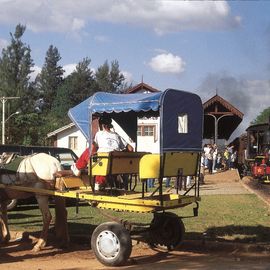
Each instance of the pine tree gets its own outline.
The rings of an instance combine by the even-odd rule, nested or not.
[[[112,92],[112,87],[110,81],[110,73],[109,75],[110,70],[109,66],[108,61],[105,61],[105,63],[99,67],[98,68],[95,75],[96,79],[97,89],[98,91],[111,92]]]
[[[19,23],[16,27],[14,34],[10,33],[11,40],[9,45],[3,49],[0,59],[0,95],[3,97],[18,97],[18,99],[13,99],[7,102],[7,117],[11,115],[17,111],[21,111],[23,113],[27,113],[30,109],[34,101],[33,98],[33,88],[30,79],[31,69],[34,65],[31,56],[31,50],[29,46],[22,42],[22,38],[26,29],[27,28]],[[7,138],[6,142],[19,143],[24,136],[24,132],[28,132],[28,126],[29,122],[24,126],[24,130],[21,130],[17,121],[20,115],[15,117],[11,117],[6,124],[6,132]]]
[[[111,62],[111,67],[109,66],[108,61],[105,61],[105,63],[97,69],[96,73],[96,77],[97,91],[111,92],[116,93],[121,91],[121,90],[124,86],[124,81],[125,79],[123,75],[120,71],[118,61],[117,62],[116,60]]]
[[[59,88],[63,81],[63,75],[64,71],[62,67],[58,63],[61,59],[60,53],[59,53],[57,48],[50,45],[50,46],[46,54],[45,61],[40,74],[37,76],[36,81],[36,86],[40,96],[44,100],[45,108],[49,111],[52,107],[52,103],[53,105],[54,98],[57,94],[57,89]]]
[[[63,118],[67,113],[70,108],[76,105],[84,100],[93,94],[95,90],[95,84],[93,72],[89,66],[91,62],[90,58],[85,58],[77,64],[75,71],[70,74],[64,81],[64,82],[58,90],[56,99],[53,104],[53,110],[57,117]]]
[[[94,77],[93,72],[90,68],[90,66],[91,60],[88,58],[84,58],[82,61],[77,64],[76,69],[69,77],[70,91],[70,97],[72,106],[74,106],[81,102],[93,94],[95,85],[94,82]]]
[[[23,101],[24,98],[29,95],[30,83],[30,75],[32,71],[31,68],[34,66],[33,61],[31,58],[31,51],[30,47],[23,43],[21,39],[26,29],[26,27],[19,24],[16,27],[14,34],[10,33],[11,39],[11,43],[7,47],[2,50],[2,55],[0,58],[0,95],[3,96],[15,97],[20,97],[21,99],[13,103],[12,108],[24,110]]]
[[[112,92],[121,92],[121,91],[124,87],[124,82],[125,78],[123,74],[120,72],[119,65],[118,61],[115,60],[111,62],[111,64],[110,77],[113,90]]]

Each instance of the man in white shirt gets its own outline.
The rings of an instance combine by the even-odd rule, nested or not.
[[[113,128],[112,123],[112,119],[107,116],[103,116],[99,118],[100,129],[96,134],[94,140],[94,144],[97,149],[97,152],[102,152],[121,151],[126,150],[131,152],[133,151],[133,147],[126,142],[123,138],[112,129]]]
[[[97,152],[102,152],[123,151],[127,151],[131,152],[133,151],[133,147],[126,142],[122,137],[113,130],[112,121],[112,119],[108,116],[101,116],[99,120],[100,129],[96,134],[93,142],[94,146],[97,150]],[[102,177],[96,177],[95,190],[99,190],[101,186],[105,184],[106,178],[102,179]]]

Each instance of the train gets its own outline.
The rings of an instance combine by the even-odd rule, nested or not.
[[[270,183],[270,120],[268,123],[256,124],[251,125],[246,129],[246,133],[243,134],[232,142],[236,147],[238,154],[238,169],[241,176],[249,175],[265,183]]]

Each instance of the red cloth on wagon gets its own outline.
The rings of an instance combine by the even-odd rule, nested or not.
[[[85,169],[87,167],[90,157],[90,152],[88,148],[85,150],[77,161],[76,164],[76,166],[78,170]],[[106,182],[106,177],[104,176],[96,176],[95,178],[95,182],[99,184],[105,184]],[[91,153],[92,155],[96,154],[97,150],[95,146],[93,144],[92,146]]]

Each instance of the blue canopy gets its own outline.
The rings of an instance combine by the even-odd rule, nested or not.
[[[102,92],[98,92],[81,103],[69,110],[68,114],[71,119],[88,140],[92,140],[91,124],[94,115],[101,114],[109,114],[126,132],[136,143],[137,140],[137,117],[143,117],[160,116],[160,151],[180,151],[184,150],[197,151],[201,151],[202,142],[203,109],[201,100],[199,96],[195,94],[187,92],[172,89],[168,89],[163,92],[134,94],[114,94]],[[183,121],[187,125],[186,130],[182,131],[178,129]]]

